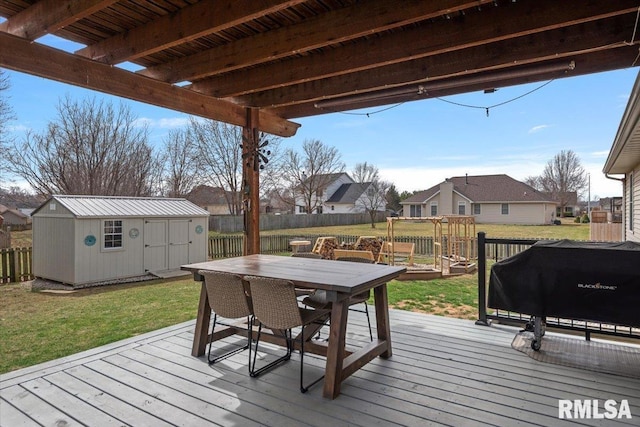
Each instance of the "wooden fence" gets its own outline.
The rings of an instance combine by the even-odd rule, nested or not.
[[[25,248],[16,248],[0,249],[0,283],[6,283],[30,280],[34,278],[32,271],[32,247],[27,247]]]
[[[367,224],[371,221],[369,213],[341,213],[339,214],[310,214],[306,215],[286,214],[279,215],[271,214],[261,214],[259,220],[259,227],[261,231],[288,229],[331,226],[351,225],[358,224]],[[209,230],[216,231],[222,233],[230,233],[241,232],[243,229],[243,216],[221,215],[211,215],[209,218]],[[384,222],[386,217],[385,212],[378,212],[374,222]]]
[[[7,248],[11,247],[11,233],[0,230],[0,249],[5,248]]]
[[[590,240],[595,241],[605,241],[618,242],[623,241],[622,235],[623,235],[623,223],[596,223],[592,222],[590,225]]]

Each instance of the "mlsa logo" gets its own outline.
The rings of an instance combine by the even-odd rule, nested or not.
[[[618,419],[625,418],[630,419],[632,418],[629,406],[628,400],[621,400],[620,403],[613,399],[606,400],[603,405],[599,400],[583,399],[585,400],[558,400],[558,418],[563,419]]]

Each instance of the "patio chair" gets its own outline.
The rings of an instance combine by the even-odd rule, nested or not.
[[[349,302],[349,310],[361,312],[366,314],[370,337],[370,340],[373,341],[373,336],[369,312],[367,302],[370,297],[370,290],[351,296]],[[327,301],[325,292],[321,291],[317,291],[302,300],[303,304],[318,309],[331,309],[331,302]],[[337,259],[337,261],[347,261],[373,264],[375,262],[370,259],[358,257],[342,257]],[[365,305],[363,310],[352,308],[353,306],[361,303]],[[321,337],[319,332],[318,332],[317,338]]]
[[[250,317],[253,312],[251,299],[247,294],[244,283],[241,277],[236,275],[225,273],[202,270],[198,272],[204,277],[206,290],[210,306],[214,314],[207,358],[210,365],[227,358],[249,348],[251,334],[249,333],[250,321]],[[218,316],[230,319],[247,318],[247,341],[244,346],[229,351],[220,355],[212,357],[212,353],[213,339],[216,325],[229,326],[226,324],[218,321]]]
[[[300,338],[300,390],[303,394],[312,386],[322,379],[324,375],[307,385],[304,384],[304,330],[306,325],[319,321],[330,312],[326,310],[312,310],[299,307],[296,297],[293,283],[286,280],[252,276],[246,276],[245,279],[249,282],[254,308],[254,314],[251,321],[257,320],[259,322],[257,336],[255,340],[255,349],[252,360],[250,348],[250,363],[249,368],[251,377],[256,377],[289,360],[294,346],[292,334],[292,328],[301,327]],[[263,326],[271,329],[273,333],[282,332],[286,342],[286,354],[256,370],[256,359]]]

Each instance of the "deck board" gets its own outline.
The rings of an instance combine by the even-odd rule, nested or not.
[[[475,426],[482,425],[513,426],[596,426],[602,420],[561,420],[557,418],[558,399],[628,399],[633,419],[607,420],[607,425],[633,426],[640,420],[640,380],[538,362],[511,348],[511,341],[519,329],[505,325],[477,326],[471,321],[391,310],[393,356],[389,359],[377,358],[343,382],[341,395],[335,400],[322,399],[322,386],[316,386],[304,395],[298,391],[299,355],[294,353],[292,361],[257,379],[248,377],[246,351],[210,366],[206,362],[206,357],[195,358],[190,355],[195,321],[189,322],[0,376],[0,426],[49,425],[65,422],[69,425],[132,425],[311,426],[385,426],[394,425]],[[353,312],[349,319],[347,343],[355,348],[369,342],[365,317]],[[324,358],[309,354],[305,359],[305,376],[310,379],[322,373]],[[259,354],[261,358],[274,358],[283,349],[266,344]],[[238,343],[238,337],[227,337],[223,343]]]

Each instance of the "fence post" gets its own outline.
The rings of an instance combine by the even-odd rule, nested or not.
[[[9,259],[8,260],[9,278],[9,282],[17,282],[17,272],[16,263],[15,248],[11,248],[8,254]]]
[[[487,318],[486,305],[486,257],[485,238],[486,236],[484,232],[478,232],[478,310],[478,320],[474,323],[477,325],[490,326],[490,323]]]

